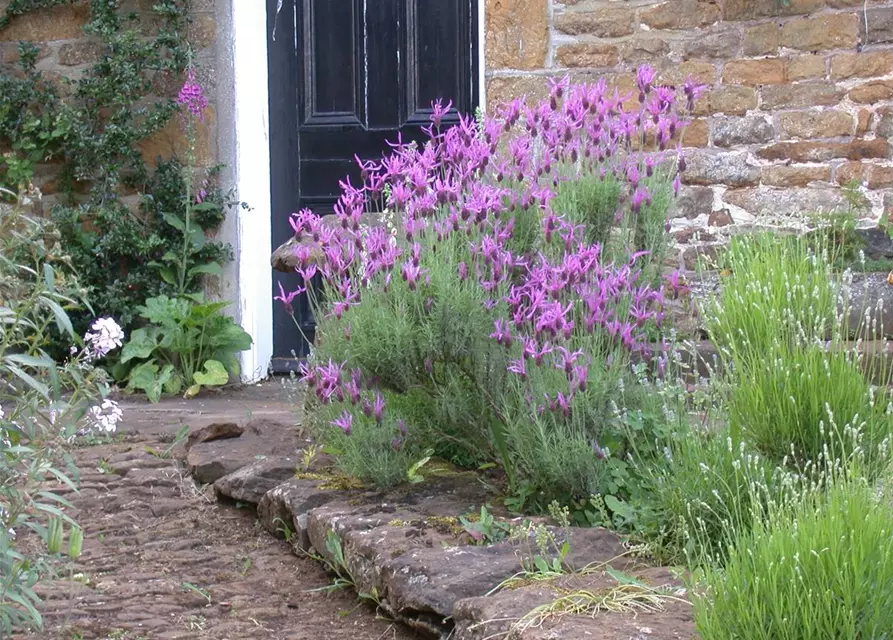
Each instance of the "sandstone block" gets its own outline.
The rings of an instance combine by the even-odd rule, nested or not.
[[[722,18],[721,9],[715,2],[708,0],[671,0],[643,10],[640,14],[640,19],[642,23],[653,29],[671,29],[676,30],[691,29],[716,23]]]
[[[834,110],[826,111],[806,111],[784,112],[778,115],[781,136],[788,138],[826,138],[853,135],[854,118],[847,112]]]
[[[703,186],[690,186],[686,185],[681,188],[678,196],[675,202],[675,213],[672,215],[677,218],[695,219],[700,215],[710,213],[713,207],[713,189]]]
[[[780,30],[778,25],[774,21],[765,23],[746,28],[744,32],[743,47],[743,52],[745,56],[754,56],[773,55],[778,52],[780,41]]]
[[[849,97],[852,101],[861,104],[869,104],[893,98],[893,80],[877,80],[860,85],[850,90]]]
[[[684,183],[695,185],[706,185],[725,184],[731,186],[744,186],[757,184],[760,177],[760,169],[748,162],[746,153],[717,153],[706,150],[698,150],[687,154],[687,168],[683,176]]]
[[[540,69],[544,67],[549,44],[549,8],[546,0],[487,0],[485,13],[486,19],[486,60],[488,68],[499,69]]]
[[[875,189],[893,187],[893,167],[876,165],[871,166],[867,183],[868,188]]]
[[[840,189],[834,188],[819,189],[815,188],[790,188],[784,189],[761,187],[730,190],[724,194],[724,201],[739,207],[757,217],[767,216],[780,217],[796,216],[806,213],[831,212],[846,209],[847,203]]]
[[[716,58],[727,59],[736,57],[741,46],[742,38],[741,33],[736,29],[724,29],[705,34],[694,34],[693,39],[686,43],[683,48],[683,57],[687,59],[696,58]]]
[[[621,7],[614,8],[606,7],[585,11],[569,11],[556,15],[554,19],[554,26],[558,31],[571,35],[580,35],[587,34],[599,37],[617,37],[632,34],[634,30],[634,12],[631,8]]]
[[[804,14],[820,9],[823,5],[823,0],[794,0],[784,3],[773,0],[725,0],[723,8],[725,20],[744,20],[763,17]]]
[[[578,43],[559,46],[555,54],[557,62],[560,66],[573,68],[577,67],[598,68],[612,67],[616,65],[619,59],[617,46],[589,43]]]
[[[756,90],[750,87],[731,85],[716,88],[703,95],[695,105],[695,114],[700,115],[720,114],[733,115],[743,115],[748,111],[756,108],[758,103]]]
[[[863,44],[876,44],[893,42],[893,11],[888,7],[878,7],[869,9],[864,13],[864,19],[859,21]]]
[[[785,60],[778,58],[767,58],[754,60],[735,60],[727,63],[723,71],[723,82],[727,84],[752,86],[759,85],[780,84],[786,81]]]
[[[83,28],[89,18],[89,7],[87,1],[82,0],[69,5],[60,5],[33,11],[14,17],[5,29],[0,30],[0,41],[27,41],[48,42],[60,40],[70,40],[83,36]]]
[[[829,166],[792,165],[774,165],[762,167],[762,178],[761,182],[765,185],[788,187],[805,187],[810,183],[820,181],[827,182],[831,181],[831,171]]]
[[[893,51],[877,51],[868,53],[847,53],[835,55],[831,61],[831,78],[835,80],[857,77],[870,77],[887,75],[893,68]]]
[[[783,25],[781,36],[781,45],[795,49],[813,51],[853,47],[859,42],[859,20],[855,13],[845,14],[829,14],[813,17],[796,19]]]
[[[825,162],[837,158],[842,158],[852,160],[862,160],[868,158],[885,158],[889,156],[889,143],[884,139],[864,140],[859,139],[848,142],[788,142],[778,143],[761,149],[758,153],[760,157],[770,160],[790,160],[796,162]]]
[[[763,116],[750,116],[741,118],[737,117],[722,117],[714,119],[713,124],[712,138],[715,145],[721,147],[727,147],[767,142],[773,139],[775,134],[774,128],[770,120]]]
[[[824,78],[827,73],[826,59],[823,55],[805,54],[791,58],[786,61],[786,78],[789,82],[807,79],[815,79]]]
[[[762,109],[805,108],[815,106],[828,106],[838,104],[845,94],[844,90],[832,84],[820,82],[789,85],[787,84],[771,86],[766,86],[761,89]]]
[[[548,96],[547,77],[535,75],[515,76],[492,77],[487,80],[487,98],[488,106],[491,107],[508,102],[517,97],[526,97],[533,100]]]

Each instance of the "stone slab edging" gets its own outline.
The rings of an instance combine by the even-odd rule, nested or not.
[[[289,469],[292,476],[257,498],[257,517],[265,529],[277,537],[288,537],[296,553],[311,556],[348,581],[362,598],[375,604],[385,614],[431,637],[455,640],[479,640],[496,637],[527,639],[600,637],[615,640],[637,637],[665,640],[694,637],[689,604],[676,602],[645,620],[631,613],[602,616],[555,615],[522,631],[516,623],[536,607],[554,600],[571,588],[605,591],[618,584],[602,570],[609,566],[641,577],[654,585],[678,584],[665,569],[648,568],[632,558],[628,547],[615,533],[601,528],[547,528],[558,547],[567,539],[571,547],[565,563],[574,571],[592,568],[586,575],[572,572],[555,581],[540,581],[492,593],[504,581],[522,571],[522,559],[530,559],[537,550],[532,533],[526,541],[504,541],[484,546],[472,544],[456,516],[469,513],[494,499],[493,491],[466,472],[429,476],[423,483],[385,493],[346,486],[344,479],[323,474],[297,474],[288,457],[273,457],[247,465],[214,483],[218,497],[249,503],[259,495],[259,489]]]

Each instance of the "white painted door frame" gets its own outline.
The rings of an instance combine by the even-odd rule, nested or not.
[[[236,250],[237,254],[239,319],[241,327],[253,337],[252,349],[241,353],[242,380],[247,383],[255,382],[267,377],[273,352],[272,299],[273,272],[270,265],[271,227],[271,191],[269,137],[268,63],[267,2],[255,0],[232,0],[233,50],[235,113],[234,168],[235,184],[240,201],[249,203],[251,209],[238,211]],[[478,70],[479,104],[485,107],[485,0],[478,0]]]

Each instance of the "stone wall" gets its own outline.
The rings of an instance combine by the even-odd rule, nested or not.
[[[684,137],[688,162],[684,188],[673,225],[685,265],[691,267],[699,252],[708,252],[732,231],[754,226],[797,225],[792,216],[847,208],[841,185],[857,180],[867,205],[860,213],[860,224],[873,225],[893,209],[893,167],[889,139],[893,133],[893,2],[886,0],[790,0],[786,7],[782,0],[555,0],[486,0],[486,86],[489,105],[520,94],[543,95],[546,77],[567,74],[575,81],[592,81],[604,74],[611,84],[627,90],[634,86],[633,70],[644,62],[656,67],[665,83],[678,83],[690,74],[709,86]]]
[[[80,0],[71,4],[36,10],[13,19],[5,29],[0,29],[0,72],[15,72],[19,41],[31,41],[38,45],[40,51],[37,67],[45,77],[54,81],[63,97],[71,93],[65,79],[79,79],[102,55],[103,47],[85,35],[83,28],[89,18],[89,6],[87,0]],[[196,53],[197,74],[209,100],[209,108],[197,132],[196,160],[199,167],[211,167],[218,163],[216,110],[217,76],[215,0],[193,0],[193,21],[187,36]],[[162,129],[141,143],[140,147],[144,160],[152,167],[158,157],[168,158],[175,154],[184,157],[185,139],[179,122],[175,117]],[[53,204],[59,187],[57,166],[49,164],[37,168],[34,185],[41,189],[47,204]],[[147,30],[152,30],[152,0],[125,0],[122,7],[137,12]],[[175,96],[184,79],[159,75],[153,82],[158,95]],[[139,195],[124,194],[123,201],[136,205]],[[0,0],[0,15],[6,10],[10,0]]]

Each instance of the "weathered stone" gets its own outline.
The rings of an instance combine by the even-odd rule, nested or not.
[[[781,45],[795,49],[814,51],[853,47],[859,42],[859,21],[855,13],[826,14],[808,18],[800,18],[786,23],[782,26]]]
[[[485,13],[486,23],[486,57],[488,69],[540,69],[544,67],[549,43],[549,12],[547,0],[488,0]]]
[[[828,182],[831,178],[831,171],[829,166],[794,165],[773,165],[762,167],[762,183],[766,185],[792,187],[803,187],[813,182],[822,181]]]
[[[893,108],[883,108],[877,110],[878,118],[876,129],[877,135],[887,138],[893,137]]]
[[[889,156],[889,143],[885,140],[877,138],[873,140],[854,140],[850,142],[788,142],[778,143],[761,149],[758,153],[762,158],[770,160],[788,160],[796,162],[825,162],[835,158],[843,158],[853,160],[861,160],[867,158],[884,158]]]
[[[876,227],[855,230],[862,244],[861,248],[864,252],[867,259],[877,260],[886,259],[893,259],[893,242],[886,230]],[[875,287],[880,292],[888,291],[889,287]],[[888,307],[893,310],[893,299]]]
[[[23,41],[50,42],[60,40],[70,40],[83,36],[83,28],[89,17],[89,6],[86,1],[81,0],[73,4],[67,5],[59,5],[29,12],[13,17],[8,26],[0,31],[0,41]]]
[[[435,633],[448,631],[448,619],[453,615],[455,603],[466,598],[482,597],[521,568],[516,546],[507,542],[490,546],[475,546],[423,549],[410,551],[385,562],[381,571],[389,614],[403,617],[410,615],[427,625],[428,630]],[[616,560],[621,563],[627,552],[615,534],[603,529],[584,529],[572,528],[570,533],[568,565],[578,569],[588,564]],[[561,531],[554,530],[554,534],[561,540]]]
[[[289,537],[300,550],[307,551],[312,547],[307,530],[308,513],[313,509],[346,497],[346,492],[337,489],[325,488],[325,482],[320,480],[292,478],[273,488],[263,495],[257,506],[258,520],[267,531],[278,537]]]
[[[296,451],[296,434],[293,426],[260,418],[248,422],[245,426],[245,431],[241,437],[200,443],[192,446],[187,453],[187,462],[190,472],[197,481],[204,484],[213,483],[218,479],[254,462],[258,459],[272,455],[280,455]]]
[[[199,50],[208,47],[215,41],[217,33],[217,25],[215,16],[211,13],[205,13],[203,14],[193,15],[190,23],[187,29],[187,39],[194,50]]]
[[[860,161],[845,162],[837,166],[834,171],[834,181],[838,184],[842,186],[848,185],[854,182],[861,183],[863,178],[864,163]]]
[[[186,439],[185,448],[188,451],[192,446],[203,442],[240,437],[244,432],[244,427],[235,423],[227,422],[216,422],[190,431]]]
[[[138,147],[143,159],[150,167],[154,167],[158,158],[168,159],[174,156],[184,157],[188,144],[180,123],[177,118],[172,118],[164,127],[147,138],[139,142]],[[196,126],[195,155],[196,165],[200,167],[210,167],[217,163],[215,140],[216,140],[216,115],[213,107],[208,107],[205,111],[203,118]]]
[[[676,30],[691,29],[716,23],[720,20],[722,16],[720,7],[711,0],[670,0],[641,11],[639,16],[642,23],[653,29],[671,29]]]
[[[742,37],[740,31],[727,28],[705,34],[695,34],[692,40],[685,43],[683,50],[685,58],[718,58],[727,59],[735,57],[741,45]]]
[[[586,67],[595,68],[614,67],[618,62],[618,50],[616,46],[590,43],[578,43],[559,46],[555,55],[559,65],[565,67]]]
[[[708,218],[708,226],[721,227],[732,225],[734,220],[728,210],[724,209],[719,211],[711,212]]]
[[[855,132],[856,136],[864,136],[869,131],[872,113],[869,109],[860,109],[857,113],[856,129]]]
[[[688,123],[682,131],[678,141],[685,147],[689,148],[693,147],[698,148],[702,148],[708,146],[709,140],[709,124],[706,118],[695,118]]]
[[[840,189],[832,188],[823,189],[815,188],[796,188],[780,189],[764,187],[729,190],[722,196],[725,202],[739,207],[757,217],[766,216],[784,217],[801,215],[807,213],[833,212],[844,210],[847,206],[847,202]]]
[[[621,59],[626,63],[634,64],[649,63],[658,63],[664,60],[669,53],[670,48],[666,40],[661,38],[653,37],[635,37],[622,42],[619,46]]]
[[[695,103],[695,115],[713,115],[717,114],[736,115],[744,115],[748,110],[756,109],[758,101],[756,91],[750,87],[736,86],[723,86],[708,92]]]
[[[252,463],[232,473],[219,478],[214,484],[214,489],[217,496],[222,496],[242,503],[257,504],[267,492],[294,476],[297,463],[297,457],[270,456]]]
[[[864,45],[886,43],[893,42],[893,11],[888,7],[879,7],[866,10],[863,17],[860,21],[860,28],[862,33]]]
[[[820,111],[807,111],[785,112],[778,115],[778,119],[781,135],[790,138],[826,138],[852,135],[854,123],[853,118],[850,114],[844,111],[832,110],[824,110]]]
[[[717,245],[699,245],[686,248],[682,254],[682,260],[684,268],[689,271],[697,270],[702,268],[707,269],[715,268],[718,254]]]
[[[785,82],[785,61],[779,57],[753,60],[734,60],[727,63],[723,71],[723,83],[728,84],[736,84],[754,86],[759,85],[780,84]]]
[[[788,2],[780,2],[776,0],[724,0],[723,7],[725,20],[745,20],[760,17],[791,15],[810,13],[823,6],[823,0],[792,0]]]
[[[67,43],[61,46],[58,53],[58,60],[60,64],[67,66],[75,66],[97,61],[105,51],[105,47],[99,43],[89,42],[77,42],[75,43]]]
[[[713,85],[717,77],[717,69],[713,63],[702,61],[689,60],[681,63],[667,66],[658,72],[658,80],[660,83],[680,86],[684,81],[690,77],[696,81],[708,85]]]
[[[780,43],[780,30],[776,22],[768,22],[747,28],[744,30],[743,52],[745,56],[754,56],[773,55],[777,53]]]
[[[507,103],[517,97],[526,97],[533,100],[542,98],[548,95],[547,76],[500,76],[492,77],[487,80],[487,100],[489,108],[494,108],[499,105]]]
[[[893,80],[877,80],[860,85],[850,90],[849,97],[852,101],[861,104],[869,104],[891,99],[893,96]]]
[[[827,64],[824,55],[808,54],[804,54],[786,59],[786,81],[791,82],[808,79],[824,79],[827,74]]]
[[[835,55],[831,61],[831,78],[835,80],[846,79],[856,77],[871,77],[887,75],[893,68],[893,51],[876,51],[868,53],[847,53]]]
[[[686,244],[702,242],[712,242],[716,240],[716,236],[702,229],[693,227],[675,233],[674,236],[675,241],[680,244]]]
[[[566,11],[555,16],[554,21],[555,28],[560,32],[572,35],[580,35],[587,34],[603,38],[608,37],[617,37],[632,34],[634,29],[634,10],[624,7],[618,8],[598,8],[587,11]]]
[[[698,186],[686,186],[681,188],[678,196],[675,201],[675,211],[673,217],[680,218],[694,219],[701,215],[712,212],[714,198],[712,189],[708,187]]]
[[[893,168],[879,165],[872,165],[869,173],[869,177],[867,183],[868,188],[873,189],[887,188],[893,186]]]
[[[832,84],[821,82],[813,82],[790,85],[765,86],[761,89],[762,103],[763,109],[804,108],[814,106],[828,106],[838,104],[845,94],[844,90]]]
[[[687,168],[683,175],[683,179],[687,184],[704,185],[724,184],[730,186],[744,186],[757,184],[760,177],[760,169],[748,162],[747,155],[743,153],[717,153],[705,150],[691,151],[687,156]]]
[[[536,609],[553,602],[563,595],[571,593],[606,593],[617,586],[617,582],[607,573],[594,572],[583,576],[563,576],[554,581],[540,582],[501,591],[493,595],[460,600],[455,604],[453,618],[456,626],[453,636],[459,640],[485,640],[495,638],[518,640],[582,639],[591,637],[601,640],[677,640],[697,637],[691,613],[691,606],[681,598],[667,600],[659,610],[652,612],[599,612],[595,626],[590,615],[561,614],[543,625],[533,625],[523,629],[515,623]],[[633,568],[626,572],[647,584],[683,594],[681,582],[668,570],[660,568]]]
[[[746,117],[721,117],[713,119],[712,138],[715,145],[721,147],[727,147],[767,142],[774,138],[775,132],[771,120],[762,116],[750,116]]]

